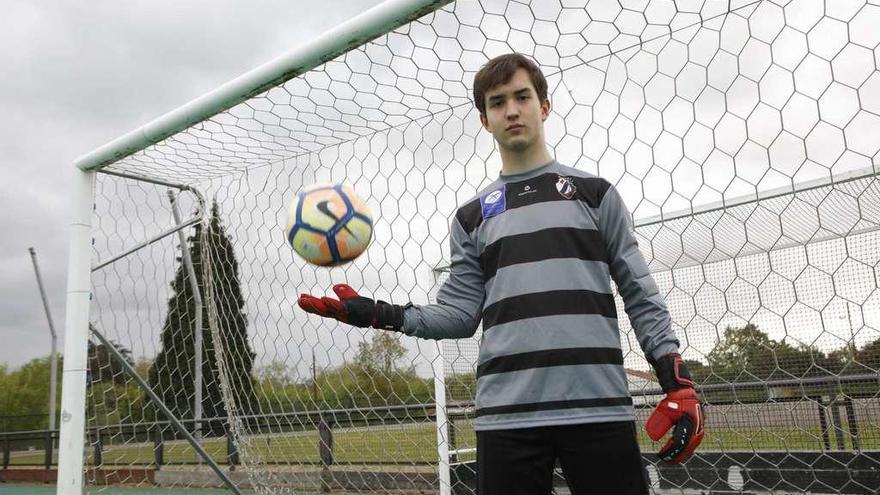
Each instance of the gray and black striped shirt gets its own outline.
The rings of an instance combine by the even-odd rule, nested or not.
[[[406,309],[404,331],[409,335],[432,339],[472,337],[482,318],[483,334],[477,366],[476,430],[506,429],[635,419],[624,368],[617,317],[610,280],[614,279],[639,342],[646,355],[657,357],[679,349],[665,302],[651,276],[632,231],[630,216],[618,192],[605,180],[554,161],[524,174],[501,176],[458,210],[451,226],[451,274],[437,294],[437,303]]]

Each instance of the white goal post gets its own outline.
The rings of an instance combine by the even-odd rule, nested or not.
[[[707,403],[707,438],[694,460],[672,472],[655,458],[656,447],[642,434],[640,442],[655,488],[677,493],[725,488],[763,492],[869,493],[880,469],[880,121],[880,6],[876,0],[617,1],[611,0],[388,0],[307,43],[77,159],[68,274],[57,494],[79,495],[90,485],[115,482],[189,488],[226,484],[260,492],[434,490],[444,495],[471,491],[475,445],[472,425],[480,336],[438,343],[355,329],[301,313],[295,296],[345,282],[372,297],[393,302],[431,303],[449,262],[448,226],[456,208],[496,177],[501,163],[492,137],[481,129],[471,98],[473,75],[491,57],[515,50],[536,60],[547,77],[553,112],[546,123],[547,145],[559,161],[613,182],[630,209],[639,244],[669,307],[675,329]],[[315,268],[295,258],[281,231],[291,194],[314,182],[349,182],[375,213],[374,239],[365,254],[343,268]],[[638,420],[643,423],[659,393],[617,296],[623,352]],[[826,467],[831,464],[851,467],[843,477]]]

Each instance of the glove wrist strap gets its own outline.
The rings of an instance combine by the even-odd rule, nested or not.
[[[374,328],[399,332],[403,332],[404,320],[404,310],[411,305],[403,306],[392,304],[382,301],[377,301],[375,307],[375,318],[371,326]]]
[[[670,353],[650,362],[654,369],[660,385],[664,392],[669,393],[684,388],[692,388],[695,384],[679,353]]]

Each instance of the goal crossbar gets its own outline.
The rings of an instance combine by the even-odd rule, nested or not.
[[[315,38],[311,41],[253,69],[194,100],[110,142],[75,160],[74,165],[83,170],[98,170],[135,153],[268,90],[300,75],[359,46],[441,7],[453,0],[387,0]]]

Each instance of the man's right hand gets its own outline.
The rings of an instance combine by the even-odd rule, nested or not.
[[[338,284],[333,286],[333,290],[339,299],[335,299],[328,297],[317,297],[307,294],[300,294],[298,301],[298,305],[307,312],[330,318],[362,328],[366,327],[403,332],[403,313],[405,308],[399,305],[395,305],[361,296],[352,288],[345,284]]]

